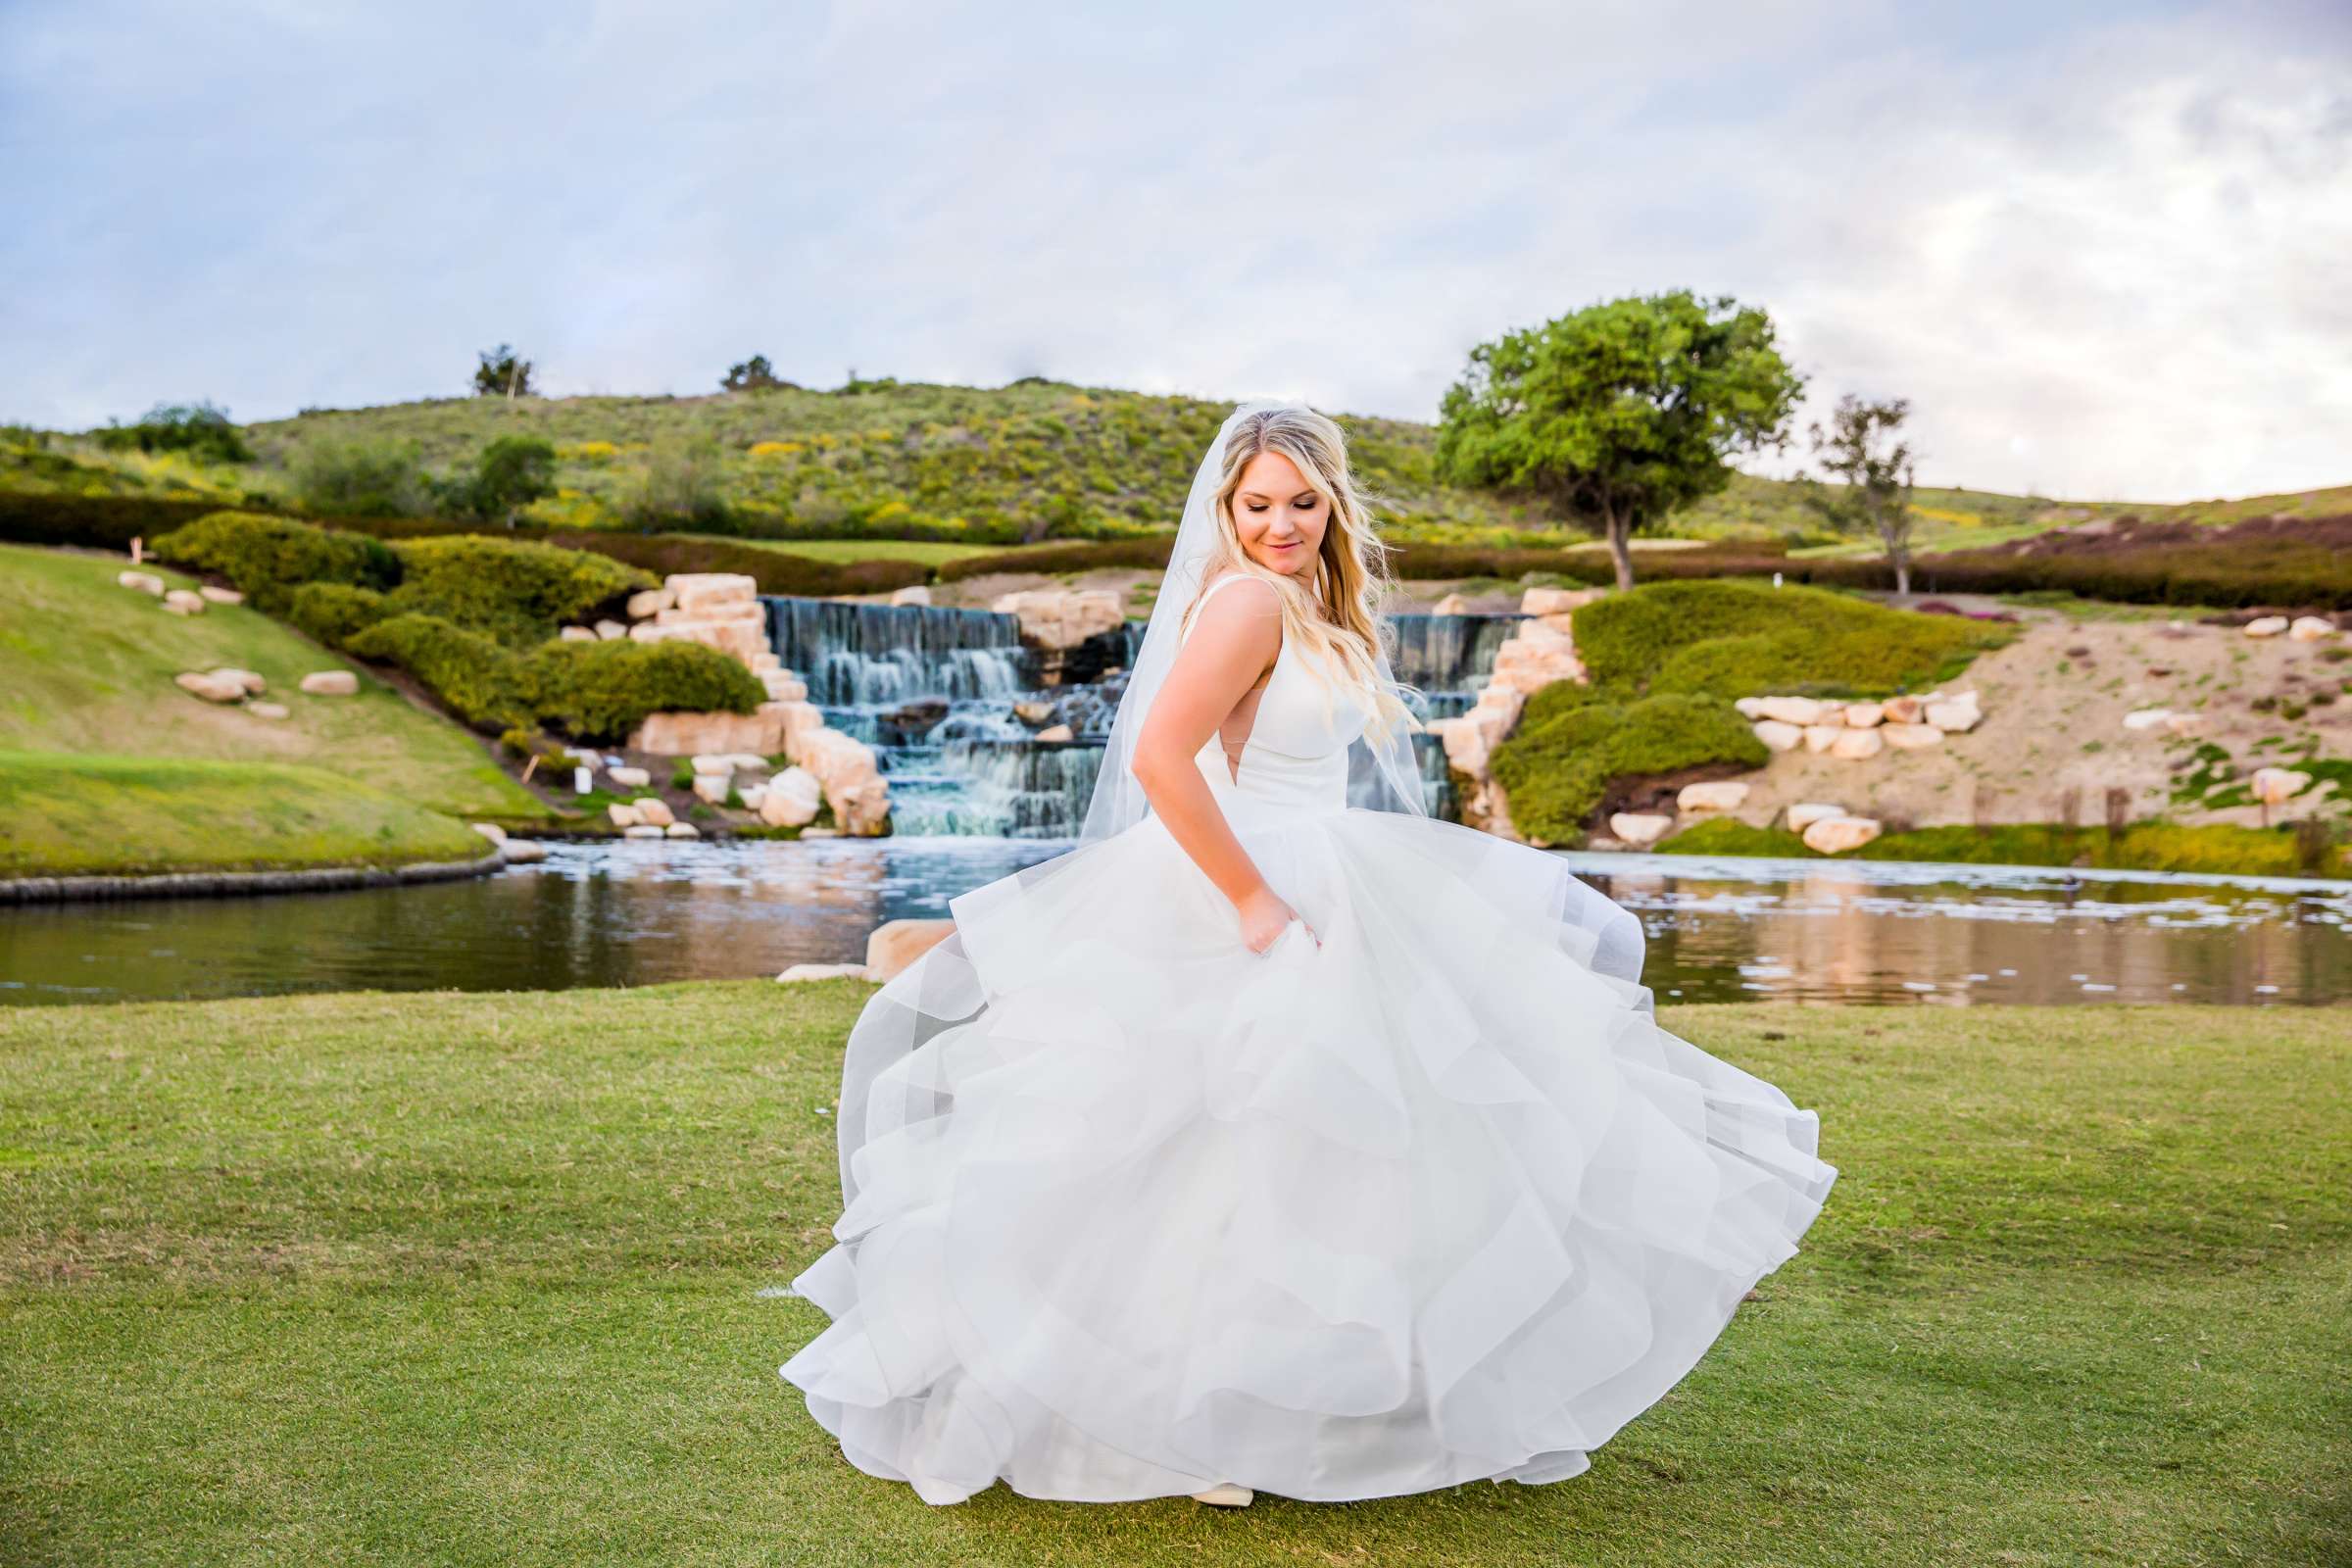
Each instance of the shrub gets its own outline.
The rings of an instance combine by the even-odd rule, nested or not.
[[[1725,699],[1765,693],[1880,694],[1946,679],[1979,652],[2008,639],[2008,630],[1955,617],[1921,615],[1816,589],[1739,582],[1668,582],[1607,597],[1576,613],[1577,650],[1596,682],[1635,691],[1709,693]]]
[[[229,420],[226,411],[206,401],[190,405],[158,405],[137,423],[126,426],[114,426],[94,432],[98,445],[107,450],[137,450],[145,453],[179,452],[203,460],[230,464],[251,463],[255,457],[236,425]]]
[[[2307,823],[2264,829],[2227,824],[2188,825],[2151,820],[2116,830],[2044,824],[1956,825],[1890,833],[1833,858],[1988,864],[2075,866],[2185,873],[2292,876],[2340,874],[2340,856],[2324,824]],[[1823,858],[1785,828],[1757,828],[1735,820],[1719,818],[1694,824],[1660,844],[1660,853]]]
[[[1557,844],[1580,843],[1590,817],[1619,781],[1719,763],[1760,767],[1769,756],[1740,713],[1717,698],[1669,693],[1621,705],[1575,683],[1561,682],[1538,692],[1529,701],[1516,731],[1495,751],[1492,770],[1508,794],[1513,822],[1531,838]]]
[[[303,447],[291,465],[294,487],[305,508],[318,514],[348,515],[418,515],[428,511],[434,490],[422,466],[419,449],[414,441],[315,441]]]
[[[502,436],[491,442],[478,457],[474,473],[446,487],[444,494],[452,509],[485,520],[503,521],[529,503],[555,493],[556,447],[546,439],[534,436]]]
[[[0,492],[0,539],[41,546],[75,546],[127,552],[133,537],[154,538],[222,509],[219,500],[168,498],[140,495]]]
[[[422,683],[438,700],[468,724],[490,736],[534,723],[536,714],[524,660],[498,642],[432,614],[401,613],[355,633],[345,647],[358,658],[397,664]]]
[[[714,648],[689,641],[549,641],[524,658],[526,679],[538,716],[561,727],[567,735],[584,741],[617,743],[651,711],[672,710],[751,712],[766,698],[762,685],[741,662]]]
[[[291,593],[285,618],[298,628],[324,645],[341,649],[355,633],[387,618],[393,612],[386,608],[386,596],[372,589],[332,582],[313,582],[300,585]]]
[[[283,616],[297,588],[307,583],[321,582],[389,590],[401,581],[402,564],[389,546],[368,535],[330,530],[291,518],[247,512],[214,512],[153,540],[155,555],[172,564],[223,575],[263,612]]]
[[[554,636],[562,625],[622,593],[659,586],[659,578],[606,556],[530,541],[467,534],[403,541],[394,547],[403,564],[402,582],[389,599],[392,612],[434,614],[516,648],[530,648]]]

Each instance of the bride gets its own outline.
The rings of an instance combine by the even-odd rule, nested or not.
[[[1641,983],[1642,927],[1545,853],[1426,814],[1405,709],[1375,626],[1380,550],[1336,423],[1297,404],[1259,400],[1236,408],[1201,461],[1075,849],[952,900],[956,930],[871,997],[849,1037],[838,1111],[843,1210],[830,1248],[793,1281],[833,1321],[779,1368],[855,1466],[947,1505],[1002,1481],[1028,1497],[1102,1501],[1180,1495],[1238,1505],[1259,1488],[1290,1498],[1343,1501],[1488,1481],[1557,1482],[1691,1370],[1755,1282],[1793,1255],[1838,1174],[1817,1156],[1818,1119],[1777,1088],[1661,1029]]]

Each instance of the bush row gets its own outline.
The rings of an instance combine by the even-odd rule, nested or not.
[[[1836,858],[2087,867],[2162,871],[2189,874],[2339,875],[2346,869],[2345,851],[2332,842],[2327,824],[2310,821],[2260,828],[2224,824],[2189,825],[2158,821],[2131,824],[2119,830],[2049,824],[1959,825],[1888,833]],[[1722,818],[1696,823],[1659,845],[1659,853],[1822,858],[1792,832]]]

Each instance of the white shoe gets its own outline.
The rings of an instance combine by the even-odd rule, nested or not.
[[[1213,1505],[1228,1506],[1247,1506],[1253,1500],[1252,1489],[1230,1483],[1222,1483],[1217,1486],[1201,1493],[1192,1494],[1195,1500]]]

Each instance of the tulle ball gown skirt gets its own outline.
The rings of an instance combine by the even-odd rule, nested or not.
[[[1818,1156],[1818,1118],[1776,1088],[1659,1028],[1640,977],[1639,924],[1542,852],[1440,820],[1346,808],[1294,808],[1228,797],[1226,813],[1268,881],[1302,915],[1264,956],[1244,947],[1232,908],[1156,818],[955,899],[956,932],[871,998],[849,1038],[839,1108],[844,1204],[831,1247],[793,1282],[833,1320],[780,1368],[855,1466],[946,1505],[1001,1482],[1029,1497],[1098,1501],[1187,1495],[1228,1481],[1296,1499],[1351,1500],[1487,1480],[1554,1483],[1691,1370],[1753,1284],[1792,1255],[1838,1174]]]

